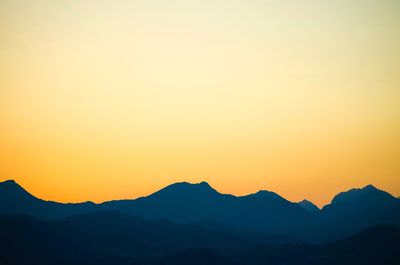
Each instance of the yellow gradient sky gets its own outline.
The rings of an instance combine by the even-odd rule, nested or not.
[[[221,192],[242,195],[262,189],[272,190],[293,201],[307,198],[323,206],[336,193],[350,188],[371,184],[400,196],[400,2],[395,0],[340,0],[336,1],[288,0],[170,0],[69,1],[65,0],[1,0],[0,8],[0,180],[14,179],[40,198],[65,202],[92,200],[100,201],[146,195],[170,183],[180,181],[198,182],[205,180]]]

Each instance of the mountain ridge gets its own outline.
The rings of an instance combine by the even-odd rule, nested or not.
[[[308,200],[305,199],[297,203],[299,204],[299,205],[308,211],[311,212],[316,213],[314,212],[319,212],[321,209],[316,206],[315,204]]]
[[[158,219],[166,219],[176,223],[185,224],[209,224],[213,223],[228,227],[236,227],[240,229],[261,233],[286,235],[313,241],[323,241],[348,236],[369,226],[381,223],[386,223],[400,225],[400,200],[386,192],[378,189],[371,185],[339,193],[333,198],[331,203],[320,209],[310,202],[305,200],[297,203],[290,201],[271,191],[261,190],[255,193],[243,196],[236,196],[228,194],[223,194],[214,189],[206,181],[193,184],[186,182],[174,183],[149,195],[135,199],[110,201],[97,204],[89,202],[72,204],[65,204],[39,199],[29,193],[14,181],[0,182],[0,214],[7,215],[24,215],[45,220],[53,220],[79,214],[111,210],[151,220]]]
[[[80,204],[84,203],[93,204],[97,204],[97,205],[109,202],[120,201],[129,201],[151,196],[179,186],[192,187],[206,187],[215,194],[226,195],[234,197],[243,197],[260,196],[268,194],[277,198],[281,198],[290,202],[296,203],[287,199],[272,191],[267,190],[263,189],[256,191],[256,192],[238,196],[237,195],[222,193],[213,188],[208,182],[202,181],[195,183],[184,181],[180,182],[176,182],[166,186],[154,192],[147,195],[141,196],[134,198],[114,199],[97,203],[90,200],[79,202],[58,202],[51,200],[44,200],[34,195],[29,192],[19,184],[16,180],[12,179],[8,179],[0,182],[0,189],[6,185],[11,186],[17,187],[28,195],[42,201],[48,202],[52,202],[64,204]],[[366,186],[358,188],[352,188],[346,191],[340,192],[334,196],[330,202],[320,207],[322,209],[327,206],[328,206],[337,201],[337,197],[350,192],[358,192],[375,190],[384,192],[391,197],[395,199],[400,200],[400,196],[395,196],[385,191],[381,190],[377,188],[371,184],[366,185]],[[305,199],[297,203],[310,203],[317,207],[316,204],[309,200]]]

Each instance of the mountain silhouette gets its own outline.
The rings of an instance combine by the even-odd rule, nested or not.
[[[301,206],[301,207],[309,212],[314,213],[316,213],[320,211],[320,210],[316,205],[311,202],[307,200],[303,200],[297,203]]]
[[[236,196],[220,193],[205,182],[194,184],[183,182],[170,185],[148,196],[130,200],[119,200],[96,204],[90,202],[73,204],[65,204],[41,200],[30,194],[14,181],[0,182],[0,215],[22,215],[45,220],[55,220],[78,214],[91,213],[102,211],[114,211],[151,220],[163,219],[182,224],[195,224],[207,228],[230,233],[252,242],[267,243],[297,242],[299,241],[320,242],[342,238],[358,232],[370,226],[382,223],[392,224],[400,226],[400,200],[387,193],[370,185],[360,189],[353,189],[340,193],[334,197],[331,203],[320,210],[310,202],[304,200],[299,203],[293,203],[273,192],[264,190],[245,196]]]
[[[221,194],[212,188],[205,182],[194,184],[184,182],[171,185],[146,197],[133,200],[114,201],[103,203],[102,206],[118,210],[130,214],[152,219],[157,218],[165,218],[176,222],[183,223],[204,222],[211,221],[264,232],[269,233],[279,233],[284,234],[291,233],[295,233],[300,226],[310,218],[310,214],[297,204],[288,201],[275,193],[267,191],[260,191],[254,194],[243,196],[236,196],[225,194]]]
[[[65,204],[49,201],[45,201],[37,198],[29,193],[13,180],[9,180],[4,182],[0,182],[0,214],[7,215],[23,215],[45,219],[61,218],[75,214],[95,211],[97,207],[94,203],[90,202],[71,204]]]
[[[197,184],[193,184],[186,182],[180,182],[168,186],[152,194],[147,197],[156,197],[162,199],[162,198],[171,199],[175,198],[179,200],[180,199],[196,200],[203,199],[201,200],[208,199],[213,199],[221,194],[214,189],[206,182],[201,182]]]
[[[360,189],[352,189],[348,191],[337,194],[330,204],[323,207],[318,219],[319,228],[315,230],[318,238],[327,239],[338,239],[349,235],[373,225],[384,223],[400,225],[400,200],[386,192],[378,189],[371,184]]]
[[[358,207],[367,207],[367,208],[379,206],[393,205],[398,203],[398,199],[386,192],[378,189],[372,185],[368,185],[363,188],[359,189],[352,189],[348,191],[340,193],[334,197],[330,205],[326,206],[326,208],[335,207],[342,204],[350,204],[354,205]]]

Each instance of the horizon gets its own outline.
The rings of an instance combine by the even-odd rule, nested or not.
[[[216,189],[209,183],[205,181],[196,182],[196,183],[184,181],[171,183],[165,186],[150,193],[135,197],[119,198],[115,198],[110,200],[102,201],[85,200],[81,201],[73,201],[75,202],[67,201],[57,201],[40,197],[29,191],[30,190],[19,183],[14,179],[0,180],[0,184],[7,182],[11,182],[22,188],[24,191],[37,198],[46,201],[51,201],[68,204],[69,203],[83,203],[88,202],[98,204],[100,204],[111,201],[128,200],[135,200],[140,198],[149,196],[162,190],[168,187],[181,184],[196,185],[206,184],[210,189],[214,190],[218,193],[222,195],[231,195],[235,197],[244,197],[249,195],[253,195],[257,193],[262,191],[271,192],[275,194],[292,203],[299,203],[303,201],[308,201],[315,205],[320,209],[328,205],[333,201],[334,197],[342,193],[348,192],[354,190],[362,190],[371,187],[378,190],[385,192],[395,198],[400,198],[397,196],[379,188],[372,184],[370,184],[360,187],[352,187],[341,191],[334,195],[328,203],[321,205],[319,205],[311,200],[307,198],[297,201],[293,201],[283,196],[278,192],[271,190],[265,189],[261,189],[248,194],[238,195],[227,193],[221,192],[220,190]]]
[[[183,181],[193,182],[206,181],[219,191],[239,196],[267,188],[292,201],[309,200],[319,206],[328,204],[335,194],[348,189],[372,184],[396,196],[400,196],[400,37],[398,33],[400,22],[400,2],[391,0],[305,1],[282,0],[256,1],[235,0],[171,1],[98,1],[2,0],[0,4],[0,123],[0,180],[12,178],[37,196],[59,202],[107,201],[112,199],[143,196],[172,183]]]

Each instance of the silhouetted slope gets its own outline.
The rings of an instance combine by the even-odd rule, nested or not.
[[[148,218],[166,218],[174,221],[183,222],[191,222],[205,219],[212,218],[217,214],[215,210],[216,206],[221,197],[227,199],[235,197],[233,196],[220,194],[204,182],[197,184],[192,184],[185,182],[170,185],[146,197],[142,197],[135,200],[126,200],[106,202],[103,205],[111,208],[120,210],[127,213],[142,216]]]
[[[200,199],[205,200],[211,200],[217,197],[221,194],[214,189],[206,182],[201,182],[197,184],[193,184],[186,182],[182,182],[178,183],[174,183],[148,196],[148,198],[152,198],[173,200],[174,199],[179,200],[183,197],[187,198],[185,199],[196,201]]]
[[[115,201],[104,203],[103,206],[119,210],[134,215],[142,216],[148,218],[165,218],[176,222],[185,223],[212,221],[245,228],[249,228],[264,232],[275,233],[296,233],[297,229],[303,225],[310,218],[310,214],[298,205],[288,201],[273,192],[265,191],[261,191],[252,195],[238,197],[219,193],[212,189],[207,183],[203,182],[198,184],[178,183],[169,186],[149,196],[140,198],[136,200]]]
[[[384,223],[400,225],[400,200],[394,197],[388,193],[378,189],[371,185],[369,185],[361,189],[352,189],[346,192],[343,192],[335,196],[331,203],[323,208],[318,220],[319,227],[316,231],[316,239],[336,239],[345,237],[373,225]]]
[[[305,200],[298,202],[298,205],[301,206],[301,207],[309,212],[314,213],[320,212],[320,209],[315,205],[311,202],[307,200]]]
[[[389,206],[398,205],[399,200],[390,194],[384,191],[378,189],[372,185],[368,185],[363,188],[359,189],[352,189],[348,191],[339,193],[335,196],[330,204],[324,207],[325,210],[336,208],[336,209],[344,205],[346,206],[350,205],[362,209],[371,209],[379,207],[384,207]]]
[[[367,228],[356,235],[348,238],[325,244],[326,248],[331,251],[333,257],[332,259],[347,261],[347,264],[390,264],[394,261],[400,259],[400,230],[397,226],[383,224]],[[335,254],[339,251],[340,255]]]
[[[98,207],[93,203],[89,202],[73,204],[65,204],[42,200],[35,197],[25,190],[13,180],[9,180],[4,182],[0,182],[0,215],[24,215],[44,219],[54,219],[69,216],[74,214],[95,211]]]
[[[56,221],[40,221],[26,217],[10,216],[0,216],[0,264],[27,265],[48,265],[52,264],[63,265],[160,265],[199,264],[216,265],[233,264],[256,265],[371,265],[395,265],[400,259],[400,230],[394,226],[388,225],[380,225],[369,228],[354,236],[340,240],[318,245],[294,245],[249,247],[230,235],[206,230],[192,225],[178,225],[164,220],[148,221],[114,212],[101,212],[92,214],[76,216]]]
[[[218,224],[219,230],[223,230],[250,240],[264,240],[268,234],[283,235],[319,242],[341,238],[356,233],[367,227],[381,223],[400,225],[400,200],[385,192],[370,185],[361,189],[353,189],[339,194],[333,199],[332,203],[317,211],[312,204],[306,201],[295,203],[290,202],[275,193],[265,190],[245,196],[236,196],[220,193],[205,182],[194,184],[184,182],[173,184],[150,195],[133,200],[112,201],[101,204],[87,203],[67,204],[45,201],[34,197],[13,181],[0,182],[0,214],[7,215],[24,215],[46,220],[52,220],[82,213],[87,213],[106,210],[114,210],[134,216],[139,216],[149,219],[166,219],[179,223]],[[289,242],[282,237],[274,242]],[[261,234],[257,235],[243,231],[253,231]]]
[[[213,231],[192,225],[183,225],[175,224],[165,220],[156,220],[150,221],[115,212],[99,212],[95,213],[75,216],[55,221],[40,221],[26,217],[10,216],[1,216],[0,221],[0,256],[11,263],[24,264],[49,264],[58,260],[91,259],[108,256],[132,257],[173,253],[189,248],[224,248],[250,246],[247,242],[224,232]]]
[[[283,264],[288,265],[386,265],[393,265],[400,260],[400,230],[394,226],[388,225],[379,225],[367,229],[354,236],[344,239],[318,245],[309,245],[279,246],[275,247],[267,246],[261,246],[254,248],[230,251],[226,251],[221,253],[231,259],[244,264],[261,265],[279,265]]]

